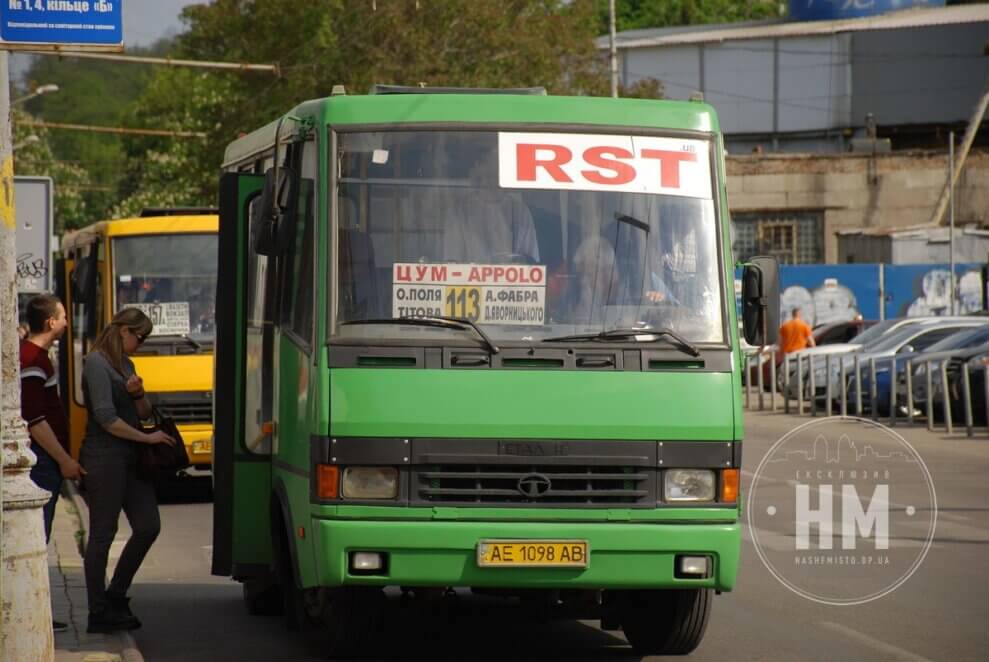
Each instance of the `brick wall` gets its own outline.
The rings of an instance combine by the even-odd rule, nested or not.
[[[837,240],[835,234],[838,230],[877,227],[905,227],[929,222],[947,178],[947,154],[930,152],[897,152],[876,156],[857,154],[829,155],[728,155],[727,160],[729,206],[733,212],[797,210],[820,210],[824,212],[824,241],[826,262],[837,260]],[[957,184],[955,199],[955,220],[957,225],[973,223],[989,227],[989,152],[972,149]]]

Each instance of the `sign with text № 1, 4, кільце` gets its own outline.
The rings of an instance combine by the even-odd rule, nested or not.
[[[123,51],[123,33],[122,22],[123,0],[1,0],[0,5],[0,49],[12,50]]]

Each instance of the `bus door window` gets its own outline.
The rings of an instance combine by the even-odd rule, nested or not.
[[[287,236],[287,249],[283,258],[282,290],[280,323],[283,329],[289,331],[302,345],[308,355],[313,341],[313,302],[314,292],[313,273],[315,242],[314,237],[316,154],[315,141],[311,140],[291,148],[289,156],[290,162],[295,164],[298,182],[294,189],[297,195],[288,218],[291,227]]]

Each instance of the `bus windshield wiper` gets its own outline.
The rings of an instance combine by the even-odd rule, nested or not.
[[[543,339],[543,342],[571,342],[594,341],[602,342],[627,340],[632,339],[637,342],[653,342],[665,337],[672,338],[681,350],[695,357],[700,356],[700,350],[694,345],[671,329],[667,328],[617,328],[597,333],[577,334]]]
[[[441,316],[407,316],[396,318],[370,318],[345,321],[340,325],[365,324],[400,324],[464,330],[472,330],[492,354],[500,353],[500,349],[482,329],[469,319],[464,318]]]

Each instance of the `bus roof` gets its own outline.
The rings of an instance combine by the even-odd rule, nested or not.
[[[61,240],[61,248],[66,251],[92,242],[96,236],[120,236],[158,234],[212,233],[218,232],[218,215],[169,215],[168,216],[138,217],[101,221],[75,231],[67,232]]]
[[[710,133],[719,131],[717,116],[712,106],[704,102],[584,97],[546,96],[526,94],[416,94],[340,95],[308,101],[291,110],[288,114],[337,127],[352,125],[393,127],[404,124],[430,125],[448,127],[455,124],[475,125],[480,124],[506,125],[514,124],[535,129],[545,125],[572,126],[579,131],[593,133],[596,127],[608,128],[610,133],[617,127],[641,130],[664,129]],[[224,158],[225,166],[272,147],[277,120],[242,137],[228,145]],[[294,122],[282,122],[282,137],[295,132]]]

